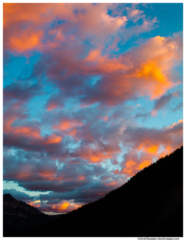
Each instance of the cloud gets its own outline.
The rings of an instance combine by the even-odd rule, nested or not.
[[[182,120],[167,126],[165,117],[159,124],[159,128],[149,128],[145,125],[138,125],[137,117],[146,120],[148,126],[152,126],[151,117],[161,109],[165,107],[173,111],[180,108],[180,99],[171,107],[168,103],[182,94],[179,90],[182,83],[180,76],[176,74],[177,68],[182,62],[182,34],[178,33],[168,37],[151,35],[149,39],[136,43],[134,39],[142,33],[149,32],[158,26],[158,18],[148,18],[139,5],[117,4],[54,4],[50,3],[42,4],[28,3],[14,4],[4,3],[4,48],[5,64],[11,75],[5,78],[10,84],[4,88],[4,108],[3,125],[4,157],[3,161],[4,175],[4,180],[16,182],[19,186],[31,191],[49,191],[49,194],[41,194],[34,199],[15,193],[32,205],[43,211],[60,212],[67,212],[91,201],[95,201],[110,191],[126,182],[127,177],[131,176],[162,156],[169,153],[183,144],[183,124]],[[24,65],[29,63],[30,72],[24,79],[20,77],[24,71]],[[125,51],[129,38],[135,46]],[[16,64],[19,59],[25,63],[18,68]]]
[[[182,110],[183,108],[183,102],[179,103],[173,110],[174,111]]]
[[[90,36],[90,35],[100,39],[108,39],[108,36],[114,34],[122,28],[126,35],[128,31],[138,34],[140,32],[149,31],[157,20],[148,21],[139,9],[132,7],[128,9],[128,19],[136,17],[143,19],[142,25],[135,30],[123,28],[127,20],[127,16],[119,16],[115,17],[108,14],[108,9],[114,9],[116,5],[110,4],[38,4],[36,9],[34,4],[4,4],[4,25],[5,49],[9,49],[13,52],[30,54],[29,51],[37,50],[42,51],[42,55],[39,61],[35,65],[32,73],[32,77],[37,77],[45,72],[49,80],[53,83],[60,89],[61,93],[55,94],[51,97],[46,105],[47,111],[52,111],[59,106],[64,107],[64,97],[77,98],[85,104],[91,104],[97,102],[109,105],[114,105],[133,98],[141,96],[148,96],[151,100],[160,98],[170,89],[176,86],[180,82],[174,80],[172,74],[172,69],[182,58],[182,43],[181,36],[177,35],[168,38],[157,36],[150,39],[145,43],[127,53],[122,54],[118,57],[112,57],[108,54],[103,54],[104,45],[96,43]],[[94,75],[99,75],[101,80],[90,86],[86,81]],[[87,38],[95,46],[90,49],[84,48],[82,40]],[[53,22],[53,28],[50,28],[48,24]],[[73,25],[76,24],[76,31],[74,31]],[[17,31],[12,31],[12,29],[17,29]],[[73,29],[70,33],[68,29]],[[21,44],[25,42],[29,44]]]
[[[82,126],[83,124],[83,123],[78,121],[74,119],[63,119],[63,120],[59,122],[59,124],[53,126],[52,128],[61,130],[67,130],[75,127]]]
[[[74,29],[74,23],[77,27],[77,34],[83,37],[94,36],[101,36],[105,38],[109,35],[113,34],[122,26],[124,26],[127,20],[126,16],[120,16],[114,17],[107,14],[107,9],[115,6],[112,4],[68,4],[64,3],[56,4],[47,3],[41,4],[27,3],[29,4],[21,3],[4,3],[4,45],[5,49],[9,49],[13,52],[27,54],[27,52],[36,50],[43,51],[47,50],[49,48],[56,48],[60,44],[69,40],[74,41],[73,34],[64,35],[70,28]],[[69,23],[65,27],[59,28],[58,24],[54,24],[54,28],[51,30],[48,24],[59,20]],[[47,39],[46,36],[46,31],[47,33]]]
[[[167,94],[169,95],[165,95],[160,98],[161,99],[155,100],[155,102],[154,107],[151,113],[152,116],[156,115],[155,116],[158,114],[156,113],[159,109],[160,110],[164,107],[170,102],[174,95],[172,94]]]
[[[19,201],[19,200],[23,201],[28,202],[34,199],[34,197],[32,197],[29,195],[23,192],[20,192],[14,189],[4,189],[3,192],[3,194],[11,194],[15,199]]]
[[[107,104],[112,105],[122,102],[135,97],[136,96],[149,96],[151,100],[156,99],[162,96],[170,89],[180,83],[174,81],[171,77],[171,70],[174,64],[181,59],[181,53],[182,49],[181,40],[178,36],[175,38],[165,38],[157,36],[149,40],[144,44],[135,49],[131,50],[131,52],[120,56],[117,60],[113,58],[109,60],[112,65],[117,67],[106,67],[107,61],[106,55],[104,58],[106,60],[102,63],[102,58],[98,55],[93,55],[97,60],[96,65],[92,66],[95,74],[102,74],[102,81],[99,81],[94,88],[87,88],[87,94],[82,100],[92,102],[100,101]],[[88,60],[91,55],[89,55]],[[120,70],[120,65],[122,66]]]
[[[178,122],[171,125],[167,127],[160,129],[150,128],[152,129],[142,128],[133,129],[128,127],[124,132],[124,138],[125,144],[130,146],[132,148],[125,155],[125,159],[123,163],[122,162],[123,168],[122,173],[129,175],[127,176],[132,176],[137,173],[137,171],[141,170],[145,167],[152,163],[153,159],[157,160],[162,157],[172,152],[179,147],[183,145],[183,121],[181,118]]]
[[[110,58],[109,55],[102,55],[101,50],[99,49],[90,50],[87,56],[82,60],[78,60],[74,52],[71,60],[64,59],[69,55],[69,50],[61,50],[57,52],[54,51],[46,57],[43,55],[39,62],[35,66],[34,74],[36,74],[37,65],[40,66],[40,71],[46,71],[47,75],[57,87],[69,97],[78,99],[85,104],[92,104],[96,102],[112,106],[136,97],[146,96],[153,100],[160,98],[169,90],[181,83],[181,82],[174,79],[172,71],[175,65],[182,60],[182,42],[181,37],[179,35],[166,38],[158,36],[150,39],[145,43],[133,49],[128,53],[120,54],[119,58]],[[101,76],[101,80],[96,82],[94,85],[89,85],[87,81],[90,77],[90,75],[96,75]],[[52,102],[53,106],[57,106],[59,101],[58,98]],[[49,62],[57,62],[54,67],[51,63],[49,68],[44,66],[49,66]],[[60,75],[64,71],[63,77]]]
[[[26,82],[16,82],[9,85],[3,89],[3,96],[4,104],[6,104],[6,102],[13,100],[17,100],[22,102],[23,103],[27,101],[34,96],[40,92],[42,88],[42,86],[38,84]]]
[[[63,97],[61,93],[59,93],[51,95],[50,99],[47,101],[46,105],[47,111],[51,111],[55,109],[63,108],[64,106],[64,102],[65,98]]]

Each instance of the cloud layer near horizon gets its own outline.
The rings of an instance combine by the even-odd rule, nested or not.
[[[182,56],[183,52],[182,33],[178,31],[165,36],[160,29],[159,34],[148,35],[159,28],[158,16],[148,17],[148,6],[137,4],[33,4],[5,3],[3,9],[4,45],[4,116],[3,128],[4,134],[4,179],[7,183],[12,181],[25,189],[25,194],[15,189],[9,190],[14,195],[43,211],[47,211],[65,213],[97,199],[126,182],[128,177],[132,176],[156,160],[180,147],[183,143],[182,96]],[[38,191],[35,197],[30,197],[27,191]],[[48,194],[40,194],[48,190]]]

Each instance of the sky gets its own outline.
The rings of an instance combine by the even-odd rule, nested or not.
[[[121,186],[139,171],[183,145],[183,3],[147,3],[141,4],[111,3],[3,3],[3,192],[12,194],[12,196],[29,204],[48,214],[59,213],[66,213],[105,196],[108,192]]]

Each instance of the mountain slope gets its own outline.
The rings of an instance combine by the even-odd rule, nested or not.
[[[6,236],[19,236],[25,231],[33,228],[37,226],[55,218],[54,216],[50,216],[46,215],[35,208],[25,203],[26,202],[19,201],[14,198],[9,194],[4,194],[3,197],[3,235]]]
[[[161,159],[147,168],[139,172],[124,185],[108,194],[103,198],[93,203],[85,205],[77,210],[70,212],[69,214],[63,215],[52,221],[40,226],[33,231],[26,234],[29,236],[80,236],[94,237],[123,236],[167,236],[175,236],[179,237],[183,236],[183,147],[182,147],[171,154]]]

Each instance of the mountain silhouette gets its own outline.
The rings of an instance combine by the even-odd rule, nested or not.
[[[62,236],[67,237],[137,237],[141,236],[172,237],[183,237],[183,146],[171,154],[161,159],[139,172],[126,183],[117,189],[110,192],[105,197],[94,202],[85,205],[80,208],[69,213],[58,217],[57,218],[40,225],[30,231],[24,232],[23,236],[42,237],[58,237]]]
[[[11,194],[4,194],[3,197],[3,236],[18,236],[22,235],[25,231],[31,230],[33,228],[55,218],[57,217],[55,216],[49,216],[41,212],[36,208],[29,205],[24,202],[16,200],[17,199],[13,198]]]

